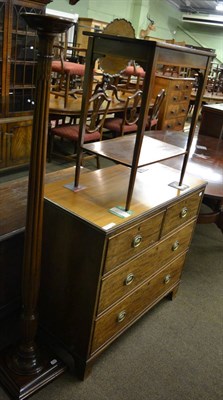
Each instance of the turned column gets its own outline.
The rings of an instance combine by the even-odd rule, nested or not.
[[[44,180],[46,161],[48,118],[52,58],[54,38],[60,33],[65,31],[74,24],[71,20],[42,15],[28,13],[22,15],[30,27],[37,31],[39,40],[37,70],[35,104],[33,123],[30,165],[28,191],[27,212],[25,232],[24,257],[23,267],[22,288],[21,337],[20,341],[16,346],[5,349],[0,354],[0,380],[13,398],[24,399],[63,372],[65,367],[56,357],[47,354],[47,350],[36,344],[36,337],[38,320],[37,315],[41,262],[42,230],[44,191]]]

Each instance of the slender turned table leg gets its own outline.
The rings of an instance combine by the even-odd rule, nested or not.
[[[47,354],[47,351],[36,344],[37,322],[37,309],[40,279],[40,271],[42,236],[42,225],[44,190],[44,181],[46,158],[49,99],[51,68],[53,45],[53,41],[57,34],[65,31],[74,23],[69,20],[28,13],[23,15],[24,19],[30,27],[36,30],[39,38],[35,108],[34,112],[32,138],[29,179],[27,212],[23,267],[22,298],[23,305],[21,319],[21,337],[20,342],[16,345],[3,350],[0,354],[0,381],[14,399],[24,399],[38,390],[60,374],[64,372],[65,367],[61,361],[51,355]]]

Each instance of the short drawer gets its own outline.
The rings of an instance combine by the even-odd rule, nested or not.
[[[167,108],[166,116],[167,120],[168,118],[172,118],[177,116],[179,112],[179,105],[177,104],[169,104]]]
[[[93,353],[112,338],[123,330],[144,312],[152,306],[156,301],[169,292],[179,283],[183,264],[184,262],[185,254],[174,260],[174,261],[153,278],[146,282],[135,291],[101,316],[96,320],[91,350],[91,354]]]
[[[167,130],[171,129],[176,130],[183,130],[183,129],[185,122],[185,116],[182,117],[174,118],[173,119],[169,119],[165,121],[163,129],[167,129]]]
[[[178,111],[178,116],[186,116],[188,111],[189,106],[188,102],[184,102],[184,103],[179,104]]]
[[[167,211],[165,217],[161,235],[164,236],[169,233],[174,229],[179,227],[186,222],[193,218],[195,218],[198,212],[203,195],[203,191],[198,191],[191,195],[187,197],[175,204],[167,208]]]
[[[112,269],[127,260],[135,256],[145,249],[153,244],[159,240],[161,225],[163,220],[164,212],[163,211],[147,219],[140,222],[126,230],[118,234],[113,236],[108,239],[107,252],[105,262],[104,272],[110,271]]]
[[[155,274],[168,263],[181,254],[186,251],[190,243],[195,222],[191,222],[167,238],[132,260],[102,280],[100,296],[98,308],[98,314],[99,314],[133,290],[138,286]]]

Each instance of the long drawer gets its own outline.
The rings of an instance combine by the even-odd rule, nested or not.
[[[91,354],[92,354],[107,342],[113,339],[119,333],[148,309],[160,298],[164,295],[164,296],[179,283],[183,264],[185,258],[185,254],[183,254],[161,271],[157,275],[140,286],[132,293],[99,317],[96,319],[91,350]]]
[[[147,248],[152,245],[159,240],[161,227],[164,215],[164,211],[163,211],[147,219],[142,221],[120,233],[109,238],[107,247],[107,251],[105,263],[104,272],[108,272],[123,262],[139,254],[142,250]]]
[[[119,269],[102,279],[102,283],[98,308],[98,315],[107,308],[132,291],[145,280],[159,271],[164,266],[182,253],[186,251],[189,245],[195,222],[193,221],[159,243],[130,261]]]

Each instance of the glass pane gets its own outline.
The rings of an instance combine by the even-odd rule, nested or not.
[[[29,12],[38,14],[42,14],[44,10],[29,7],[25,7],[17,5],[13,5],[13,28],[11,40],[12,44],[10,74],[10,84],[9,109],[10,112],[26,111],[34,109],[35,76],[38,43],[38,38],[35,31],[28,27],[25,21],[21,16],[22,13]]]
[[[23,111],[28,111],[34,109],[34,89],[20,89],[16,90],[11,90],[9,100],[10,98],[10,111],[18,112]]]

